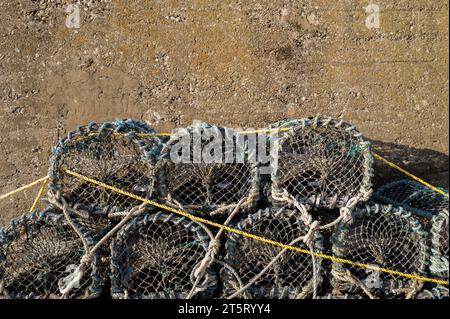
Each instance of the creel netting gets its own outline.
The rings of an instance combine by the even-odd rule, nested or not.
[[[284,121],[273,124],[271,128],[289,128],[287,132],[281,133],[277,144],[278,152],[278,161],[276,168],[272,170],[272,195],[287,193],[299,203],[309,208],[338,208],[346,206],[350,199],[356,198],[360,201],[366,201],[371,191],[372,163],[373,159],[370,152],[369,143],[363,139],[362,134],[357,131],[354,126],[342,120],[318,117],[312,118]]]
[[[315,258],[316,268],[313,267],[313,259],[311,255],[288,250],[251,286],[244,291],[242,297],[249,298],[309,298],[313,293],[314,283],[318,289],[322,280],[321,258]],[[222,274],[224,289],[224,295],[230,295],[240,289],[239,281],[244,285],[248,283],[266,267],[280,252],[283,248],[240,236],[234,233],[230,233],[225,245],[226,251],[224,262],[236,272],[240,279],[235,276],[227,267],[223,268]],[[286,244],[290,244],[294,240],[307,234],[309,229],[299,218],[299,213],[292,210],[279,209],[275,211],[269,208],[250,215],[238,223],[234,228]],[[319,233],[315,231],[312,241],[313,250],[318,253],[322,253],[322,239]],[[310,249],[303,241],[296,244],[299,248]],[[314,268],[316,272],[316,282],[314,282]]]
[[[226,206],[238,206],[238,202],[247,198],[250,208],[258,196],[260,179],[257,164],[249,161],[248,144],[239,149],[236,136],[229,137],[226,128],[203,124],[189,127],[172,136],[158,158],[162,143],[158,137],[140,135],[155,132],[145,124],[132,120],[119,120],[101,124],[91,123],[68,134],[51,152],[49,194],[70,204],[72,212],[83,212],[72,219],[87,239],[97,241],[113,226],[113,220],[103,217],[107,213],[128,211],[142,203],[64,173],[68,169],[146,198],[163,195],[173,205],[209,213]],[[433,275],[448,280],[448,199],[414,182],[402,181],[382,186],[374,198],[379,201],[400,206],[407,209],[376,205],[355,208],[352,219],[339,222],[333,238],[333,256],[418,275],[425,275],[428,266]],[[112,296],[116,298],[186,298],[194,285],[192,274],[207,252],[210,238],[197,223],[176,215],[149,210],[133,219],[120,230],[111,245],[96,253],[78,287],[71,291],[67,298],[87,298],[99,296],[106,273],[99,256],[111,254]],[[354,197],[363,202],[371,191],[372,161],[369,146],[351,124],[327,118],[315,118],[279,122],[272,127],[289,127],[289,132],[281,134],[278,169],[272,172],[272,194],[288,193],[296,201],[308,207],[308,212],[322,224],[335,220],[337,209],[343,207]],[[54,208],[23,215],[0,232],[0,298],[60,298],[59,281],[67,276],[79,263],[85,252],[81,241],[60,212]],[[309,298],[315,286],[320,289],[325,271],[325,262],[316,256],[316,283],[313,277],[313,259],[310,255],[288,250],[266,273],[240,296],[247,298]],[[398,276],[381,272],[379,276],[367,269],[333,262],[333,285],[336,291],[321,298],[360,299],[368,291],[376,297],[395,298],[419,291],[417,298],[448,298],[448,288],[439,286],[420,291],[416,281]],[[222,273],[225,297],[240,289],[234,269],[243,285],[249,282],[280,252],[282,248],[231,233],[227,234],[225,264]],[[311,230],[303,222],[298,211],[273,207],[245,217],[235,228],[287,244]],[[242,163],[194,162],[195,138],[200,138],[200,152],[208,149],[215,136],[228,136],[232,149],[222,143],[219,148],[223,161],[226,156],[243,159]],[[173,163],[170,155],[186,135],[191,144],[187,163]],[[313,251],[329,253],[324,240],[334,230],[327,228],[313,233]],[[204,290],[195,297],[210,298],[216,288],[215,272],[209,267],[206,272]],[[429,239],[416,216],[430,218],[432,249],[427,248]],[[302,241],[295,245],[307,249]],[[210,156],[219,150],[209,149]]]
[[[449,214],[448,210],[444,209],[438,214],[434,216],[432,220],[431,239],[431,261],[430,270],[432,274],[441,278],[448,280],[449,276]]]
[[[410,211],[423,218],[430,219],[444,209],[449,209],[449,205],[448,198],[425,186],[417,182],[408,180],[400,180],[388,183],[380,187],[373,195],[373,199],[381,203],[387,204],[391,204],[395,206],[400,206]],[[441,189],[445,192],[449,192],[448,191]]]
[[[18,218],[11,221],[10,225],[0,231],[0,298],[25,299],[58,298],[62,297],[58,283],[65,278],[79,263],[84,253],[84,248],[80,239],[67,223],[62,214],[56,213],[51,209],[25,214]],[[88,268],[89,275],[84,276],[77,287],[71,291],[67,298],[92,298],[97,296],[101,293],[102,279],[98,272],[99,259],[95,256]]]
[[[195,267],[202,261],[206,254],[210,238],[198,224],[183,217],[160,212],[154,213],[149,212],[135,218],[120,230],[111,244],[111,270],[112,296],[116,298],[149,299],[161,299],[186,298],[193,286],[192,273]],[[207,268],[204,291],[197,295],[205,298],[210,297],[216,286],[216,277],[214,271]]]
[[[429,257],[427,243],[427,236],[420,223],[412,213],[400,208],[375,204],[358,207],[354,211],[354,216],[352,220],[340,223],[332,239],[333,245],[333,253],[335,257],[347,259],[355,262],[362,263],[415,275],[422,276],[426,275]],[[368,292],[368,297],[399,298],[416,292],[418,281],[392,274],[340,263],[336,261],[332,264],[333,283],[334,288],[343,292]]]
[[[159,138],[152,136],[144,136],[140,134],[150,134],[156,132],[144,123],[129,119],[100,123],[91,123],[85,126],[81,126],[60,140],[57,146],[52,149],[49,172],[49,193],[65,199],[69,205],[76,209],[91,212],[101,212],[124,211],[142,203],[138,201],[77,178],[66,173],[66,169],[73,171],[105,183],[147,198],[153,194],[154,176],[154,165],[161,146]]]
[[[245,206],[251,206],[258,195],[259,179],[256,161],[249,161],[246,145],[237,143],[237,136],[232,130],[203,123],[193,125],[174,134],[166,144],[161,152],[160,161],[158,165],[158,178],[161,182],[160,187],[160,194],[164,197],[187,209],[193,209],[209,213],[217,209],[235,205],[242,200],[248,200]],[[216,160],[205,160],[205,155]],[[178,158],[183,158],[183,160],[174,160],[174,156]],[[189,147],[183,149],[183,145]]]

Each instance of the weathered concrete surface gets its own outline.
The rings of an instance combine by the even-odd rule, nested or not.
[[[341,117],[353,122],[370,139],[405,146],[400,148],[389,146],[394,160],[440,186],[448,186],[448,0],[372,0],[380,5],[380,29],[368,29],[365,24],[367,0],[328,1],[323,0],[271,1],[206,0],[202,1],[81,1],[81,24],[79,29],[67,28],[64,8],[73,1],[26,0],[0,1],[0,118],[1,194],[46,174],[50,146],[64,133],[79,124],[122,117],[132,117],[148,121],[161,132],[199,120],[223,125],[250,128],[262,127],[279,119],[320,114]],[[0,224],[31,204],[34,190],[1,204]]]

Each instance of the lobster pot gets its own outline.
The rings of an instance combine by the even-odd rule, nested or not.
[[[316,117],[297,120],[286,121],[275,123],[270,127],[282,129],[277,144],[278,155],[276,162],[273,166],[271,179],[272,185],[272,195],[274,199],[286,193],[296,202],[304,205],[308,208],[326,208],[330,209],[344,207],[349,200],[356,197],[360,200],[367,200],[371,190],[372,164],[373,159],[370,153],[369,143],[363,139],[362,134],[357,131],[354,126],[341,120],[329,118]],[[273,202],[277,204],[278,199]]]
[[[0,230],[0,298],[15,299],[25,299],[58,298],[62,297],[59,286],[64,280],[80,263],[81,259],[85,252],[81,240],[67,223],[63,215],[54,213],[51,209],[24,215],[20,218],[13,220],[9,226],[4,229]],[[99,274],[99,259],[96,255],[78,284],[64,298],[92,298],[101,294],[102,280]]]
[[[158,166],[158,179],[160,183],[160,194],[171,203],[189,210],[210,214],[215,210],[227,207],[231,209],[239,203],[243,205],[252,206],[259,193],[259,179],[256,161],[252,161],[249,157],[247,145],[245,138],[238,135],[232,130],[203,123],[194,125],[176,132],[165,145],[161,153],[160,162]]]
[[[448,210],[444,210],[434,217],[432,221],[431,238],[432,243],[431,256],[431,262],[430,269],[433,274],[438,277],[448,280],[449,276],[449,215]]]
[[[428,221],[434,216],[446,208],[448,212],[449,205],[448,198],[441,194],[417,182],[406,180],[400,180],[386,184],[381,187],[374,193],[373,198],[377,201],[386,204],[391,204],[395,206],[400,206],[422,218]]]
[[[49,197],[56,199],[60,207],[65,201],[77,213],[84,217],[84,226],[102,229],[107,227],[108,221],[97,217],[110,212],[124,211],[141,204],[141,202],[68,174],[67,169],[104,183],[146,198],[152,196],[154,181],[154,166],[161,144],[159,139],[148,134],[156,133],[149,125],[128,119],[99,124],[93,123],[78,128],[59,141],[58,145],[52,149],[49,172]]]
[[[418,276],[426,276],[429,258],[427,243],[427,236],[420,223],[411,213],[399,208],[394,208],[390,205],[382,206],[376,204],[371,206],[355,208],[353,220],[339,224],[332,239],[334,256],[355,262]],[[420,286],[422,282],[394,274],[342,263],[334,260],[332,273],[333,275],[332,284],[334,288],[342,292],[357,293],[363,293],[372,298],[398,298],[411,297]]]
[[[119,231],[116,238],[111,242],[111,274],[112,294],[113,298],[148,299],[182,299],[187,298],[195,282],[193,278],[193,272],[206,255],[209,243],[209,238],[203,229],[198,224],[183,217],[179,217],[172,214],[147,212],[133,220]],[[200,282],[204,290],[200,293],[193,296],[196,298],[208,298],[214,292],[216,285],[216,276],[213,270],[207,268],[204,279]]]
[[[304,253],[288,250],[267,271],[239,296],[246,298],[287,298],[291,299],[298,298],[307,298],[313,295],[314,285],[319,288],[322,281],[321,259]],[[280,252],[283,248],[238,235],[234,233],[230,233],[225,246],[226,250],[225,263],[230,267],[224,267],[222,274],[225,295],[230,296],[248,283],[264,269]],[[266,209],[250,215],[237,224],[235,228],[246,232],[285,244],[289,244],[296,239],[308,233],[308,228],[299,218],[298,212],[282,209],[275,211],[270,209]],[[317,231],[313,237],[311,246],[315,252],[322,253],[322,238]],[[309,247],[300,240],[295,246],[309,251]]]

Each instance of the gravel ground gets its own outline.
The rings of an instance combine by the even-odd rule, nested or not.
[[[234,127],[260,128],[280,119],[320,114],[343,118],[354,123],[389,158],[439,186],[448,187],[448,0],[373,0],[380,8],[380,28],[368,28],[366,24],[368,0],[319,1],[257,1],[219,0],[197,1],[118,1],[1,0],[0,5],[0,154],[2,161],[0,166],[1,194],[16,188],[46,174],[50,147],[64,134],[78,124],[129,117],[145,120],[163,133],[198,120]],[[36,189],[1,203],[0,224],[27,209],[36,193]],[[68,4],[78,3],[80,14],[79,28],[73,28],[75,20],[69,20]],[[393,177],[392,172],[377,164],[377,184]]]

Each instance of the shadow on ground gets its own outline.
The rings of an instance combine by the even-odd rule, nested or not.
[[[449,156],[443,153],[428,149],[421,149],[397,144],[371,140],[372,146],[372,151],[376,153],[420,178],[438,187],[449,188]],[[375,190],[384,183],[403,178],[408,178],[407,176],[379,160],[374,159],[374,165],[375,175],[373,180]]]

